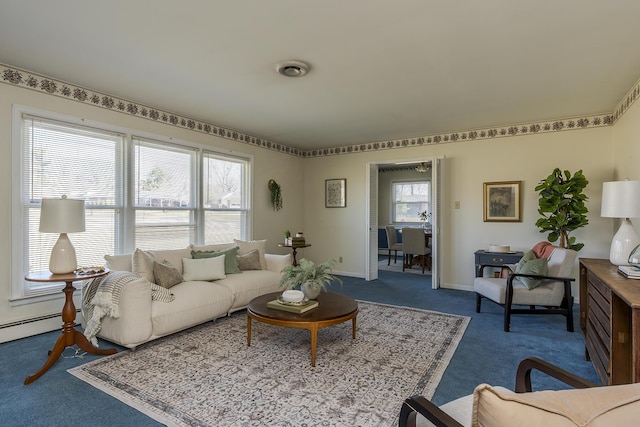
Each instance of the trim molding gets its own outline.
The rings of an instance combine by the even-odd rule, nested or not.
[[[514,136],[565,131],[598,127],[611,126],[627,111],[640,95],[640,81],[638,81],[616,107],[613,112],[581,117],[509,125],[399,139],[365,143],[321,149],[304,150],[291,147],[234,130],[221,127],[217,125],[196,120],[173,113],[81,87],[62,81],[6,65],[0,64],[0,82],[68,99],[106,109],[202,133],[218,136],[227,139],[275,151],[301,157],[318,157],[413,147],[418,146],[483,140]]]

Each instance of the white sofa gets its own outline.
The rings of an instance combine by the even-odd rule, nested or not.
[[[280,290],[279,283],[282,269],[291,264],[291,255],[265,254],[265,241],[243,242],[237,240],[233,243],[198,247],[192,246],[183,249],[156,251],[146,251],[136,250],[133,254],[105,256],[106,266],[112,271],[125,271],[134,273],[139,276],[121,288],[118,305],[119,317],[115,318],[107,316],[103,318],[98,336],[131,349],[141,344],[229,314],[235,311],[245,308],[252,299],[258,296]],[[168,288],[175,298],[170,302],[152,299],[153,261],[160,263],[169,263],[181,273],[186,273],[183,268],[183,258],[192,259],[192,251],[215,251],[233,248],[239,246],[237,256],[245,255],[253,249],[259,249],[260,269],[242,271],[213,281],[197,280],[183,281]],[[87,308],[83,302],[82,311],[82,324],[86,329],[87,319]]]

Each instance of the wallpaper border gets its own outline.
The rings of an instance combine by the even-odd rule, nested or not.
[[[413,147],[418,146],[484,140],[505,137],[600,127],[613,125],[640,96],[640,81],[636,83],[612,112],[588,116],[501,126],[479,129],[429,135],[416,137],[364,143],[321,149],[303,150],[216,125],[189,118],[184,116],[88,89],[62,81],[7,65],[0,64],[1,82],[29,89],[110,110],[146,119],[251,145],[300,157],[318,157]]]

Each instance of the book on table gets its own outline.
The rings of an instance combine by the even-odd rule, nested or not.
[[[639,268],[635,266],[628,266],[622,265],[618,267],[618,271],[625,277],[627,278],[640,279],[640,268]]]
[[[296,313],[300,314],[313,309],[318,306],[318,301],[309,300],[306,304],[295,305],[283,303],[276,299],[267,303],[267,307],[280,310]]]

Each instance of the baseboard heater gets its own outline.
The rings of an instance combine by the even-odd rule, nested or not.
[[[3,324],[0,325],[0,329],[10,328],[11,327],[20,326],[41,321],[45,320],[49,320],[57,317],[61,317],[61,313],[52,313],[52,314],[35,317],[12,322]],[[76,312],[79,313],[81,309],[77,309]]]

